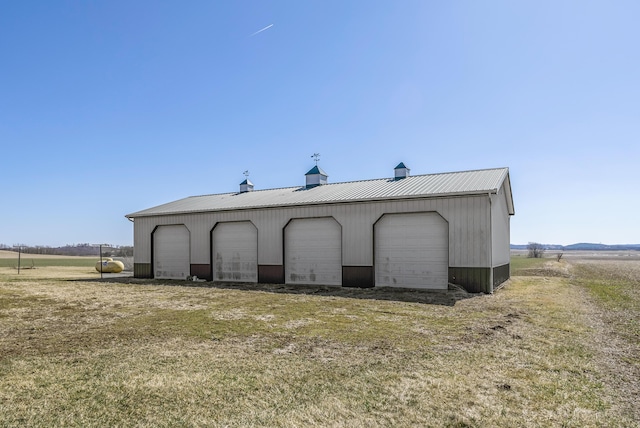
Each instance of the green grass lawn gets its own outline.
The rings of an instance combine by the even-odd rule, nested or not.
[[[521,274],[523,270],[542,267],[545,263],[554,260],[549,258],[529,258],[525,256],[511,256],[511,270],[512,276],[517,276]]]

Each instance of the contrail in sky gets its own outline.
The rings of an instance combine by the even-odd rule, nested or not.
[[[252,34],[250,37],[252,37],[272,27],[275,24],[271,24],[266,27]]]

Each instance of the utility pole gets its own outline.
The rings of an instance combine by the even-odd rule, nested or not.
[[[18,261],[18,274],[20,274],[21,260],[21,246],[18,246],[18,256],[19,254]]]

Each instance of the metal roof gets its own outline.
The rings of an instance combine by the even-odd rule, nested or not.
[[[400,180],[389,178],[327,184],[307,189],[306,186],[260,190],[243,193],[227,193],[189,197],[126,215],[127,218],[189,213],[307,205],[347,202],[401,199],[496,193],[506,181],[507,191],[507,202],[510,215],[514,213],[508,168],[498,168],[481,170],[410,176]]]
[[[320,174],[325,176],[329,176],[328,175],[326,172],[316,165],[312,169],[308,171],[305,175],[311,175]]]

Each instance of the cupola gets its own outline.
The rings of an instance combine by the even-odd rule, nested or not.
[[[252,182],[247,178],[241,183],[240,184],[240,193],[244,193],[253,191],[254,186]]]
[[[321,168],[317,166],[314,167],[305,174],[306,178],[306,188],[309,189],[318,186],[327,184],[327,180],[328,176]]]
[[[405,166],[403,162],[401,162],[394,168],[395,176],[395,180],[398,180],[403,179],[409,176],[410,170],[409,168]]]

